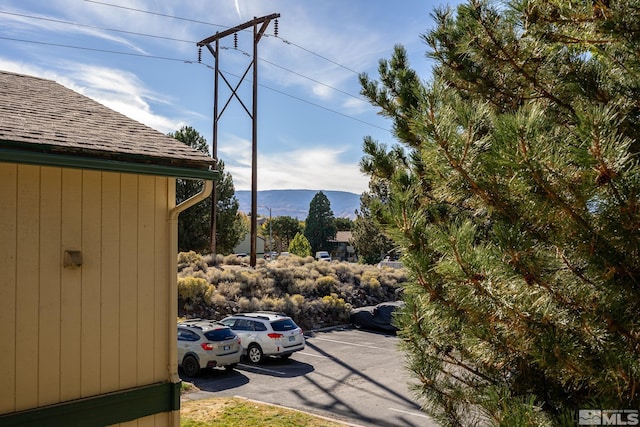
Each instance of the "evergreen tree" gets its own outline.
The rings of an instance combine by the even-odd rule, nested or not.
[[[387,186],[389,195],[374,218],[402,249],[404,262],[414,277],[404,293],[407,304],[398,320],[410,370],[415,374],[427,410],[444,425],[465,426],[477,423],[508,426],[574,425],[576,409],[640,407],[640,207],[640,168],[638,164],[640,105],[640,9],[637,2],[624,0],[603,2],[518,0],[509,3],[471,0],[466,5],[435,11],[436,28],[423,37],[436,64],[432,81],[424,84],[409,66],[404,49],[397,45],[391,60],[379,62],[380,81],[361,75],[364,95],[394,122],[394,133],[406,151],[405,157],[365,141],[365,162],[372,177]]]
[[[220,179],[215,182],[218,194],[216,233],[218,239],[216,243],[219,253],[232,253],[234,248],[246,233],[246,228],[238,212],[239,203],[236,197],[232,178],[229,173],[224,172],[224,161],[218,160],[215,168],[220,172]],[[187,251],[208,252],[210,248],[211,208],[211,198],[208,198],[181,213],[178,220],[178,245],[179,251]],[[207,141],[192,127],[186,126],[174,133],[168,135],[208,155],[209,151]],[[197,180],[178,179],[176,185],[176,203],[181,203],[201,191],[203,183]]]
[[[335,218],[335,222],[336,230],[339,231],[351,231],[353,226],[353,221],[349,218],[339,217],[341,218]]]
[[[235,195],[235,190],[233,180],[231,174],[224,171],[224,162],[221,160],[217,160],[217,169],[220,173],[220,180],[216,182],[217,188],[217,194],[216,251],[222,254],[229,254],[233,253],[235,247],[242,241],[248,230],[241,212],[239,212],[239,202]]]
[[[321,250],[329,250],[329,240],[335,239],[336,233],[336,229],[334,217],[330,205],[330,201],[322,191],[316,193],[310,203],[309,212],[305,223],[304,234],[311,246],[312,253]]]
[[[296,233],[296,234],[289,244],[288,251],[289,253],[297,255],[303,257],[311,256],[312,252],[311,251],[311,246],[309,242],[305,236],[301,233]]]
[[[298,233],[303,231],[303,227],[297,219],[289,216],[278,216],[262,224],[261,228],[264,236],[269,236],[269,222],[271,222],[271,231],[274,242],[274,249],[279,252],[286,251],[291,241],[295,236]]]

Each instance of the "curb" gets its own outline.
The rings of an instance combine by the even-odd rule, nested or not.
[[[333,418],[328,417],[309,412],[276,404],[260,401],[253,399],[246,398],[242,396],[232,396],[249,402],[253,402],[259,404],[271,406],[301,413],[305,414],[328,421],[340,424],[351,427],[367,427],[362,425],[350,423]]]

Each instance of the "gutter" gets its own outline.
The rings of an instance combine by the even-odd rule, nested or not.
[[[168,262],[170,275],[168,286],[169,286],[169,299],[168,303],[169,315],[169,320],[167,325],[169,361],[168,367],[169,381],[174,384],[180,384],[181,381],[178,372],[176,327],[178,308],[177,273],[178,227],[178,217],[180,213],[210,196],[213,190],[214,181],[208,180],[204,180],[204,186],[202,191],[172,208],[169,212],[168,222],[169,230],[169,258]],[[169,424],[176,427],[180,425],[179,417],[180,411],[174,411]],[[175,184],[176,180],[170,180],[173,184],[173,188],[168,191],[175,201]]]

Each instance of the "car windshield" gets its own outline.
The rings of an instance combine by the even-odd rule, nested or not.
[[[232,339],[236,337],[236,335],[231,329],[227,328],[221,328],[219,329],[211,330],[204,333],[206,338],[211,341],[222,341]]]
[[[280,320],[272,321],[271,324],[274,331],[280,331],[278,332],[292,330],[298,328],[298,327],[292,319],[282,319]]]

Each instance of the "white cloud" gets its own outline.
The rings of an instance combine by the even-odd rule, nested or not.
[[[352,192],[358,194],[368,190],[368,177],[361,173],[357,164],[344,162],[340,158],[342,151],[334,149],[311,148],[307,150],[297,150],[268,154],[258,152],[257,171],[258,190],[271,189],[309,189],[316,190],[327,189]],[[252,169],[251,160],[251,142],[237,137],[225,137],[225,145],[218,147],[218,157],[225,161],[225,171],[231,173],[236,190],[250,190]]]

